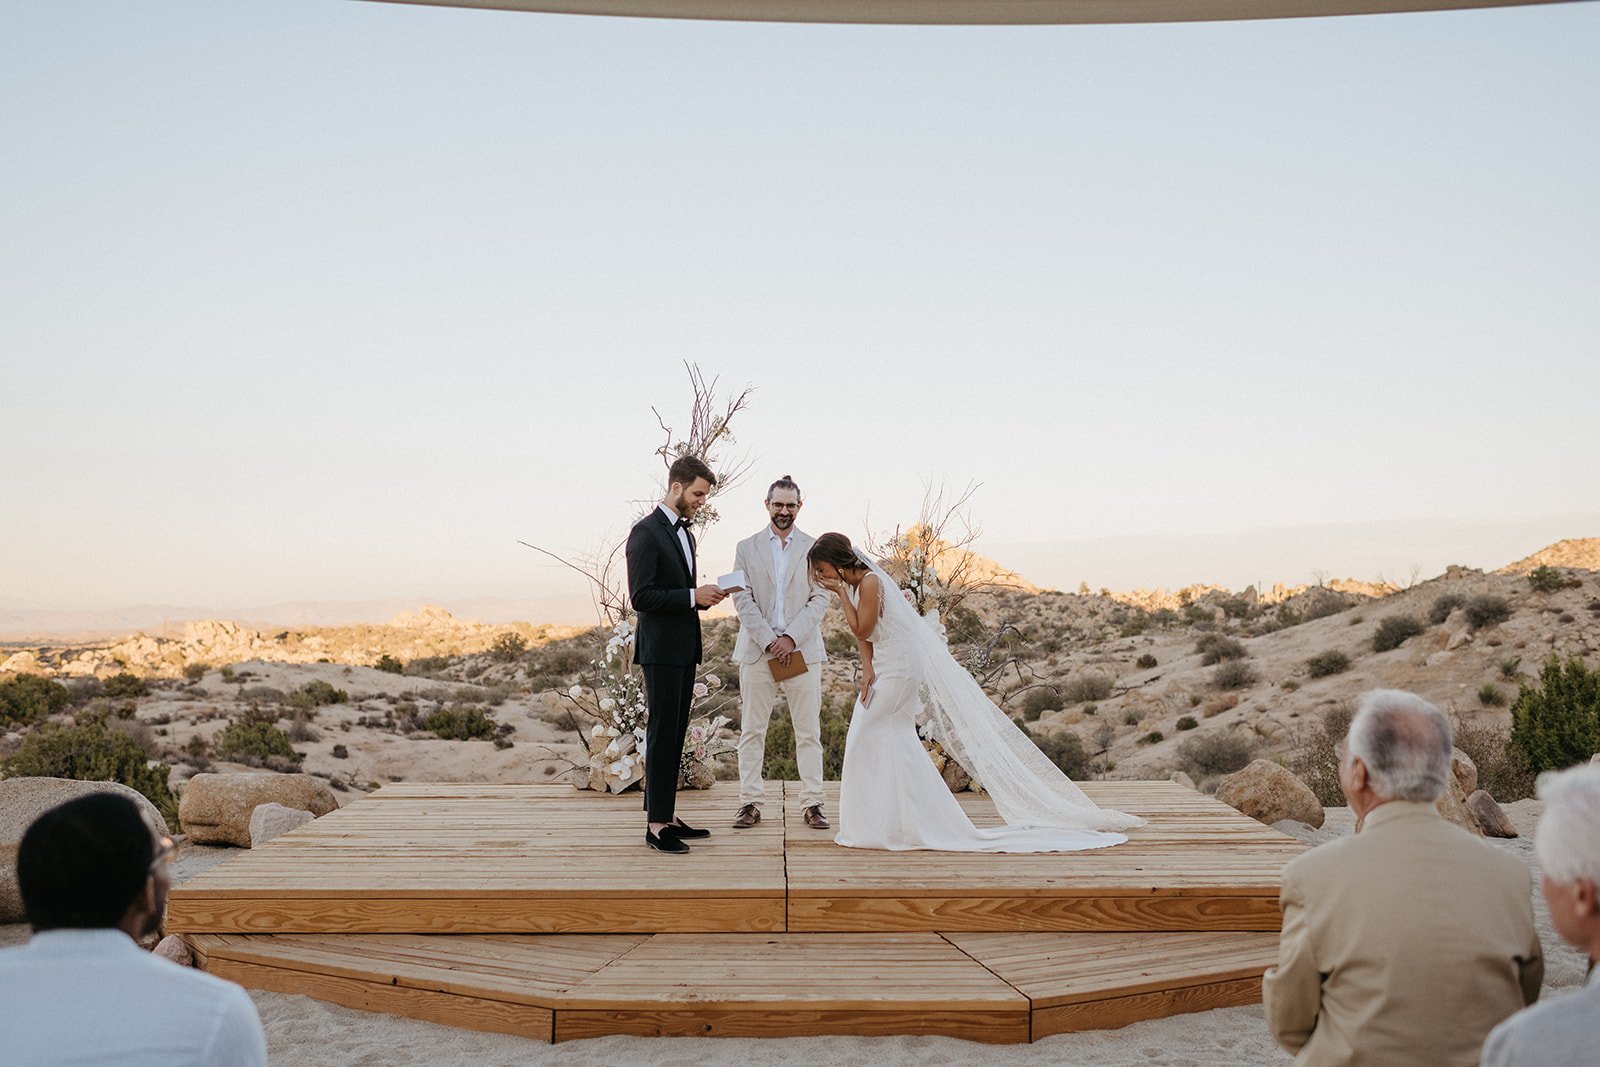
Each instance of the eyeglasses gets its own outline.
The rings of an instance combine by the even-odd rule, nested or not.
[[[152,873],[156,872],[162,865],[170,866],[174,860],[177,849],[177,845],[170,836],[161,836],[157,842],[157,850],[149,868]]]
[[[772,510],[783,511],[797,511],[801,505],[797,504],[785,504],[773,503],[768,505]]]

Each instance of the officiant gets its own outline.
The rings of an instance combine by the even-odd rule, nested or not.
[[[742,586],[731,594],[741,623],[732,658],[740,669],[741,734],[737,749],[740,774],[740,806],[733,824],[736,828],[751,828],[760,821],[764,792],[763,767],[769,722],[779,693],[786,700],[794,729],[797,765],[802,782],[801,802],[805,825],[818,830],[831,826],[823,811],[823,750],[820,725],[821,693],[820,667],[825,657],[820,624],[830,600],[828,591],[812,583],[806,556],[815,540],[795,527],[803,499],[798,485],[786,474],[770,485],[765,501],[769,522],[762,530],[737,544],[734,567],[744,575]]]

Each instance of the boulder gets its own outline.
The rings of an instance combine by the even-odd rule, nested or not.
[[[1184,771],[1179,770],[1172,772],[1169,776],[1169,780],[1179,784],[1190,790],[1197,790],[1196,784],[1190,776]]]
[[[1452,776],[1462,792],[1463,797],[1469,796],[1478,789],[1478,771],[1474,761],[1461,750],[1457,748],[1452,751]]]
[[[1519,835],[1507,814],[1487,791],[1479,789],[1467,796],[1466,806],[1477,821],[1483,835],[1498,838],[1515,838]]]
[[[1466,803],[1469,794],[1477,789],[1477,770],[1472,760],[1459,750],[1453,750],[1451,774],[1447,787],[1436,803],[1436,810],[1447,820],[1474,834],[1481,836],[1484,832],[1478,820]]]
[[[1315,828],[1323,824],[1325,812],[1313,791],[1285,768],[1267,760],[1257,759],[1241,770],[1223,778],[1216,793],[1217,798],[1243,813],[1268,825],[1287,819],[1303,823]]]
[[[0,923],[23,922],[22,904],[16,878],[16,853],[24,833],[39,815],[61,804],[85,795],[102,792],[114,793],[131,799],[164,834],[170,832],[158,809],[145,797],[127,786],[113,782],[93,782],[37,777],[0,780]]]
[[[152,950],[154,955],[168,960],[181,966],[189,967],[193,965],[193,954],[187,943],[180,937],[176,935],[167,935],[158,942]]]
[[[947,758],[941,770],[941,774],[947,786],[953,794],[965,791],[972,785],[971,777],[962,765],[956,760]]]
[[[265,803],[257,806],[250,815],[249,830],[251,848],[259,847],[269,841],[313,820],[315,816],[308,810],[288,807],[278,803]]]
[[[334,793],[326,780],[303,774],[253,773],[202,773],[194,776],[183,791],[179,811],[180,819],[191,842],[208,844],[228,844],[246,848],[251,846],[250,826],[252,813],[259,805],[273,803],[310,812],[314,816],[325,815],[338,807]]]

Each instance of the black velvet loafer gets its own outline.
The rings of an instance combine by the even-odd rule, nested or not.
[[[707,838],[711,836],[711,832],[707,829],[693,828],[684,823],[680,819],[676,819],[665,827],[665,831],[680,839],[690,840]]]
[[[645,838],[648,846],[653,849],[668,854],[686,854],[690,852],[689,846],[672,834],[670,825],[660,836],[647,829]]]

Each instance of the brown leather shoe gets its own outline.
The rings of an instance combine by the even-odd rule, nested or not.
[[[736,828],[742,829],[754,827],[761,819],[759,808],[754,803],[742,805],[738,812],[732,825]]]
[[[807,826],[814,829],[828,829],[831,825],[829,820],[823,815],[820,804],[804,808],[803,814],[804,820]]]

